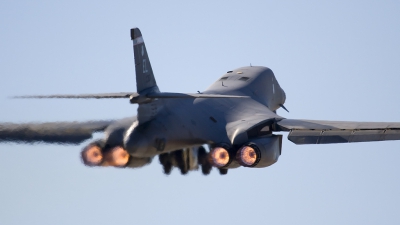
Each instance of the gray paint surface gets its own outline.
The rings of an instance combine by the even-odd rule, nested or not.
[[[138,28],[131,28],[136,71],[137,93],[128,94],[128,92],[105,94],[73,95],[26,96],[19,98],[121,98],[130,98],[132,103],[139,103],[137,117],[114,121],[63,124],[57,123],[42,125],[19,125],[4,124],[0,131],[1,139],[8,142],[13,141],[31,142],[35,141],[51,143],[79,143],[86,139],[91,137],[90,132],[106,130],[106,135],[100,147],[104,153],[116,146],[122,147],[133,157],[130,162],[137,158],[151,158],[158,155],[190,147],[194,147],[207,144],[213,147],[222,146],[230,152],[230,161],[238,159],[233,159],[240,147],[248,145],[254,139],[262,138],[267,139],[274,139],[273,132],[290,131],[288,139],[297,144],[320,144],[400,140],[400,123],[360,122],[302,120],[286,119],[277,115],[276,110],[283,106],[286,100],[286,94],[280,86],[272,70],[266,67],[258,66],[243,67],[229,71],[216,81],[203,92],[198,94],[170,93],[161,93],[156,82],[145,45],[143,36]],[[271,155],[270,163],[264,164],[268,167],[277,161],[276,153],[260,154],[270,148],[266,145],[258,146],[254,144],[256,149],[260,148],[257,161],[269,160],[261,158]],[[280,152],[283,146],[274,144],[271,151]],[[71,131],[74,126],[83,131],[75,129]],[[65,132],[65,139],[61,136]],[[229,164],[222,168],[228,168]],[[182,169],[183,174],[187,173]]]
[[[203,90],[228,70],[244,65],[265,65],[272,68],[279,82],[286,92],[289,114],[279,108],[278,115],[289,118],[298,118],[363,121],[399,121],[397,97],[399,79],[397,65],[399,60],[398,3],[394,2],[262,2],[257,1],[220,3],[199,2],[184,4],[180,2],[142,2],[122,3],[56,2],[52,4],[2,1],[1,70],[2,84],[0,89],[1,121],[20,123],[28,121],[81,121],[120,118],[136,114],[136,106],[127,104],[127,100],[75,101],[70,100],[26,101],[10,101],[7,96],[27,94],[118,92],[122,90],[135,91],[134,69],[131,46],[127,31],[133,26],[139,26],[145,36],[157,82],[162,91],[192,93]],[[398,141],[332,145],[295,145],[284,137],[284,149],[278,163],[266,169],[234,169],[223,178],[215,170],[206,178],[199,172],[182,177],[176,169],[169,178],[162,174],[157,160],[141,170],[89,169],[80,163],[78,155],[82,146],[24,145],[0,144],[1,165],[0,224],[99,224],[122,223],[158,224],[168,221],[185,225],[190,220],[192,224],[217,223],[259,223],[259,218],[242,216],[220,217],[240,211],[242,215],[265,214],[269,222],[279,224],[398,224],[399,218]],[[210,207],[210,200],[221,199],[223,207]],[[226,198],[222,196],[237,196],[245,190],[247,198]]]

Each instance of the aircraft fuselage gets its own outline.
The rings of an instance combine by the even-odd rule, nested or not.
[[[279,85],[270,69],[265,67],[244,67],[229,72],[224,75],[207,89],[204,94],[242,95],[251,97],[238,99],[231,98],[215,99],[158,99],[143,106],[147,108],[141,112],[154,113],[154,118],[142,124],[135,118],[132,123],[124,133],[124,147],[132,156],[141,157],[150,157],[162,153],[197,145],[223,143],[231,146],[242,144],[248,140],[247,130],[263,121],[276,118],[283,118],[274,113],[285,100],[285,94]]]

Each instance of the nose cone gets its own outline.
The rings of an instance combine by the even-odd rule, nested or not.
[[[148,149],[151,147],[148,138],[144,135],[138,132],[133,131],[127,138],[125,143],[125,149],[133,156],[141,157],[145,155]]]

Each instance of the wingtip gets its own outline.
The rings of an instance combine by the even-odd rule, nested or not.
[[[27,98],[27,96],[8,96],[8,99],[20,99]]]

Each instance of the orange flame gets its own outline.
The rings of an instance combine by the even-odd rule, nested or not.
[[[85,165],[90,166],[96,166],[100,165],[103,159],[103,157],[102,152],[100,147],[96,145],[89,145],[89,146],[85,148],[82,152],[82,158]]]
[[[219,147],[215,147],[217,148],[213,148],[210,153],[210,160],[212,165],[216,167],[222,167],[226,166],[229,162],[230,160],[229,153],[225,148]]]
[[[249,146],[242,146],[238,151],[236,157],[239,163],[243,166],[253,166],[257,159],[257,154],[254,148],[253,148]]]
[[[121,167],[126,166],[129,160],[130,155],[129,154],[125,149],[119,146],[116,146],[106,153],[105,152],[104,160],[104,164],[103,162],[102,166],[110,166]]]

